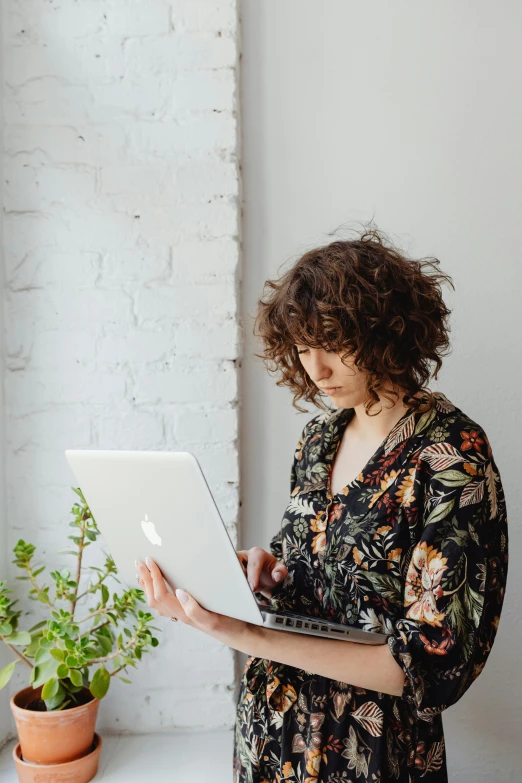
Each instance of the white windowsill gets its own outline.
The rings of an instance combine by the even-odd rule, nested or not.
[[[231,783],[232,775],[233,734],[231,730],[176,732],[165,734],[102,736],[103,741],[98,772],[93,780],[109,783],[142,783],[150,778],[152,772],[154,780],[163,783]],[[4,783],[17,783],[18,779],[11,753],[17,741],[12,741],[0,752],[0,780]]]

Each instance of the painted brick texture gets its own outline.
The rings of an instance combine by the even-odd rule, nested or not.
[[[236,0],[41,0],[5,0],[3,7],[3,57],[4,177],[3,198],[7,506],[9,551],[20,536],[37,544],[41,561],[65,567],[71,560],[54,554],[65,547],[74,480],[62,452],[67,448],[190,449],[200,459],[234,542],[238,512],[237,367],[240,351],[238,304],[240,231],[237,101],[238,26]],[[232,725],[234,713],[234,659],[232,651],[190,628],[159,618],[161,645],[131,672],[132,686],[114,681],[100,712],[100,728],[109,731],[150,731]],[[30,625],[39,618],[38,605],[24,603]],[[17,673],[11,691],[21,686],[21,672]]]

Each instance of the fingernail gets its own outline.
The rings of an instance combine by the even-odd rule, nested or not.
[[[251,586],[252,591],[254,591],[254,583],[251,579],[249,582],[250,588]]]
[[[273,575],[274,580],[277,582],[278,582],[282,579],[282,575],[281,572],[275,572]]]
[[[176,596],[177,596],[180,603],[184,604],[188,601],[188,597],[187,593],[183,590],[178,588],[177,590],[176,588]]]
[[[150,566],[152,561],[151,560],[151,559],[148,555],[146,558],[146,562],[147,566]]]
[[[139,564],[137,560],[136,559],[134,562],[136,570],[137,568],[138,570]]]

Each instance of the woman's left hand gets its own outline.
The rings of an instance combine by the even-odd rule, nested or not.
[[[160,615],[175,619],[206,633],[222,643],[232,648],[249,654],[250,642],[257,627],[246,622],[217,613],[205,610],[196,600],[182,589],[176,589],[176,595],[170,592],[159,567],[155,562],[147,557],[146,564],[135,562],[140,586],[144,590],[149,607],[157,611]]]

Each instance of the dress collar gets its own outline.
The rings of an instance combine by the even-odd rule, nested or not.
[[[341,440],[347,426],[354,416],[354,408],[338,408],[325,421],[321,436],[319,453],[314,463],[314,473],[320,478],[308,486],[306,491],[313,489],[324,489],[329,499],[336,497],[330,493],[330,481],[333,464]],[[431,408],[426,411],[415,411],[410,405],[381,443],[372,456],[362,468],[361,473],[365,473],[369,463],[382,453],[387,454],[397,447],[403,441],[411,439],[410,445],[400,454],[400,466],[404,463],[415,447],[417,438],[411,437],[418,434],[419,430],[424,434],[426,425],[435,417],[435,409]]]

